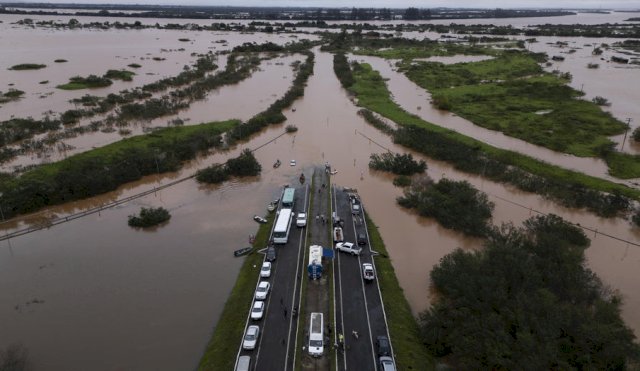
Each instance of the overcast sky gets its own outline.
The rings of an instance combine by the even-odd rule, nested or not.
[[[62,3],[121,4],[141,4],[206,5],[216,6],[221,5],[248,6],[291,6],[314,7],[391,7],[395,8],[414,7],[424,8],[439,7],[471,7],[494,8],[498,7],[507,8],[536,8],[540,7],[549,8],[615,8],[640,9],[640,0],[515,0],[435,0],[57,0],[49,1],[43,0],[42,2]],[[41,2],[36,0],[31,2]]]

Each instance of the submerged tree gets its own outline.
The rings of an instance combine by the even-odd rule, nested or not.
[[[553,215],[530,218],[521,229],[508,225],[493,230],[484,250],[477,252],[466,252],[460,249],[444,257],[431,273],[431,279],[441,299],[420,315],[421,331],[425,343],[436,356],[445,357],[459,369],[519,369],[526,363],[528,369],[621,369],[640,360],[640,348],[633,341],[635,336],[620,318],[621,298],[603,285],[596,275],[585,267],[584,251],[591,243],[582,230]]]

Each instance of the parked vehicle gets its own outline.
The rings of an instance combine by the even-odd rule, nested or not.
[[[309,263],[307,268],[309,277],[311,279],[317,279],[321,278],[323,270],[322,263],[323,250],[321,246],[316,245],[312,245],[309,249]]]
[[[376,340],[377,350],[378,356],[382,357],[383,356],[391,356],[391,350],[389,341],[387,337],[382,335],[381,336],[377,336]]]
[[[237,364],[235,370],[238,371],[250,371],[251,369],[251,357],[249,356],[239,356]]]
[[[307,218],[306,213],[298,213],[297,216],[296,220],[296,224],[298,227],[302,227],[306,226],[307,220]]]
[[[271,262],[263,262],[260,273],[260,277],[265,278],[266,278],[270,277],[271,273],[271,269],[272,265]]]
[[[322,356],[324,350],[323,346],[324,334],[323,317],[323,313],[313,312],[315,313],[311,313],[310,320],[309,336],[308,351],[311,356],[318,357]]]
[[[261,281],[258,286],[255,293],[255,299],[258,300],[265,300],[267,297],[269,293],[270,289],[270,283],[267,281]]]
[[[336,250],[352,254],[353,255],[360,255],[362,248],[350,242],[340,242],[335,245]]]
[[[259,326],[255,325],[250,325],[247,329],[243,342],[243,349],[247,350],[251,350],[255,349],[258,339],[260,332]]]
[[[374,280],[375,276],[373,265],[369,263],[363,263],[362,268],[363,276],[364,280],[370,281]]]
[[[281,164],[281,162],[278,158],[275,163],[273,165],[274,168],[278,168]]]
[[[251,316],[250,316],[252,320],[258,320],[262,319],[264,313],[265,303],[264,301],[255,301],[253,307],[252,306]]]
[[[366,245],[367,243],[367,237],[365,233],[360,232],[360,233],[357,234],[357,241],[358,245]]]
[[[342,242],[343,240],[343,231],[341,227],[334,227],[333,238],[334,238],[334,242]]]
[[[266,258],[265,258],[267,262],[272,262],[276,260],[276,252],[275,247],[271,246],[270,245],[267,249],[266,254]]]
[[[380,370],[383,371],[396,371],[396,369],[392,358],[388,356],[384,356],[379,358],[380,366]]]

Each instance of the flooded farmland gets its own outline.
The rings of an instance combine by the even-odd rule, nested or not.
[[[61,216],[131,195],[191,174],[196,170],[236,155],[244,148],[255,148],[284,133],[284,125],[295,124],[300,131],[280,137],[255,153],[264,170],[259,177],[203,187],[191,179],[112,209],[0,243],[0,348],[17,341],[27,347],[37,370],[83,370],[89,363],[94,370],[133,369],[175,370],[195,368],[235,280],[242,261],[232,257],[232,251],[245,245],[257,228],[251,216],[264,213],[267,202],[278,196],[281,187],[326,160],[339,172],[331,180],[339,185],[357,188],[367,210],[380,229],[401,284],[415,314],[428,307],[430,298],[428,274],[434,264],[455,248],[478,249],[481,242],[440,227],[437,222],[420,217],[395,205],[400,192],[388,175],[367,169],[369,155],[387,150],[407,152],[364,121],[333,73],[332,55],[315,49],[316,65],[303,97],[285,112],[287,123],[269,128],[229,151],[191,161],[177,173],[148,177],[101,196],[55,207],[32,216],[2,224],[6,233],[53,215]],[[224,48],[214,40],[225,39],[229,48],[244,42],[289,42],[289,35],[192,33],[151,30],[142,31],[97,31],[97,35],[113,48],[87,55],[87,62],[62,64],[56,76],[62,83],[74,74],[102,73],[112,67],[118,68],[164,49],[186,49],[168,53],[161,67],[151,64],[130,83],[121,82],[98,93],[103,94],[177,73],[192,60],[191,52],[204,53],[211,47]],[[536,196],[454,170],[451,166],[413,153],[428,162],[430,177],[466,180],[487,193],[496,206],[493,223],[511,222],[517,224],[538,212],[555,213],[573,222],[627,241],[640,241],[640,231],[622,219],[602,219],[590,213],[568,209]],[[270,61],[243,83],[218,90],[179,115],[193,123],[231,118],[246,119],[271,104],[291,83],[292,73],[289,65],[297,56]],[[586,251],[589,267],[624,297],[623,317],[627,324],[640,334],[640,297],[637,285],[640,248],[591,231],[592,246]],[[557,68],[569,70],[588,95],[605,95],[613,104],[610,109],[616,117],[634,116],[634,125],[640,124],[635,104],[640,98],[634,83],[625,85],[620,93],[600,80],[637,79],[638,73],[607,66],[596,72],[578,72],[586,63],[578,51]],[[6,65],[28,62],[19,56],[32,54],[31,62],[54,61],[64,45],[46,51],[34,40],[50,33],[59,39],[78,37],[89,49],[93,35],[90,31],[59,31],[13,28],[10,16],[2,16],[1,30],[14,32],[10,42],[5,32],[0,33],[0,47],[13,57],[1,56],[0,80],[23,84],[23,79],[6,80]],[[43,74],[27,78],[21,88],[29,93],[25,101],[11,102],[0,108],[0,120],[52,110],[58,112],[68,108],[70,95],[85,93],[57,91],[46,98],[37,98],[43,91],[38,81],[52,76],[52,62],[43,70],[21,72]],[[457,125],[459,119],[432,111],[425,96],[419,96],[421,110],[417,110],[416,86],[395,75],[386,61],[370,61],[383,74],[398,103],[440,125]],[[169,224],[150,231],[137,231],[127,226],[127,216],[137,212],[141,206],[163,206],[173,214]],[[600,165],[563,159],[565,166],[600,172]],[[83,149],[112,142],[100,132],[96,137],[87,136]],[[297,166],[272,169],[274,160],[297,160]],[[121,41],[124,32],[129,40],[145,41],[143,50]],[[540,148],[522,147],[522,151],[538,157]],[[23,36],[29,44],[16,43]],[[178,42],[183,36],[194,42]],[[599,42],[581,39],[580,43]]]

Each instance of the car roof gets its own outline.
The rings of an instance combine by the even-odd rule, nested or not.
[[[271,265],[271,262],[263,262],[262,267],[271,267],[272,263]]]
[[[264,305],[264,301],[255,301],[253,307],[256,308],[260,307],[261,309]]]
[[[259,326],[255,325],[250,325],[247,330],[247,333],[256,332],[259,330]]]
[[[270,285],[269,284],[269,282],[267,281],[262,281],[259,283],[259,287],[266,286]]]

